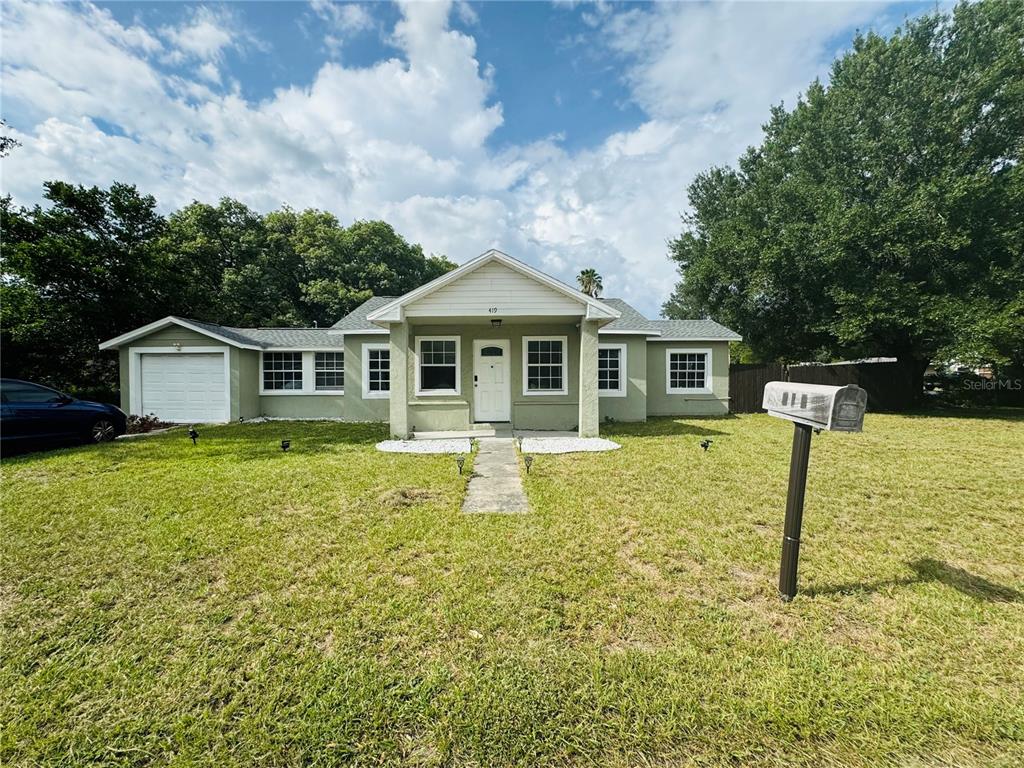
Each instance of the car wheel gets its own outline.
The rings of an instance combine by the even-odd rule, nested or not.
[[[105,419],[99,419],[93,424],[89,434],[90,442],[99,443],[113,440],[116,435],[116,430],[112,421]]]

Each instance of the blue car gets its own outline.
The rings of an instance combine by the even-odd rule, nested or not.
[[[125,433],[127,417],[123,411],[112,405],[76,399],[51,388],[15,379],[0,379],[0,437],[5,453],[18,448],[79,442],[105,442]]]

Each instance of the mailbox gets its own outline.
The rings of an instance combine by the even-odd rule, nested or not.
[[[812,431],[825,430],[848,432],[861,432],[868,394],[856,385],[833,386],[775,381],[766,383],[763,396],[763,406],[770,415],[794,422],[794,438],[792,450],[780,569],[779,590],[784,600],[791,601],[796,595],[801,526]]]
[[[867,401],[867,393],[856,385],[836,386],[774,381],[766,384],[763,396],[763,406],[769,414],[818,429],[845,432],[861,432]]]

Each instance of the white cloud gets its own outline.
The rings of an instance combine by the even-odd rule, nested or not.
[[[247,102],[236,89],[213,89],[227,73],[224,52],[254,42],[236,18],[200,7],[179,27],[159,32],[120,24],[106,11],[89,6],[32,4],[11,0],[2,9],[4,107],[23,145],[4,161],[3,190],[25,204],[38,200],[43,180],[58,178],[89,185],[131,180],[167,208],[228,195],[264,211],[283,205],[325,207],[343,219],[384,218],[426,249],[463,261],[494,245],[571,282],[579,269],[592,266],[603,274],[607,295],[618,295],[655,314],[676,279],[666,255],[666,240],[678,234],[687,184],[708,165],[732,162],[747,144],[756,142],[770,104],[790,99],[816,75],[824,74],[835,32],[870,20],[879,9],[862,5],[671,5],[588,8],[588,47],[623,74],[633,100],[648,116],[638,127],[613,134],[592,148],[569,153],[558,136],[493,152],[486,141],[505,120],[490,67],[478,61],[474,37],[448,27],[451,13],[466,13],[447,3],[402,3],[400,20],[388,33],[399,54],[364,68],[326,62],[310,82],[293,84],[260,103]],[[368,30],[375,23],[362,5],[318,4],[315,9],[339,36]],[[161,63],[169,56],[195,62],[194,79],[166,73]],[[100,129],[103,123],[120,127],[117,136]]]
[[[328,0],[315,0],[312,4],[314,11],[324,19],[328,19],[341,30],[348,32],[356,32],[365,31],[373,28],[375,24],[372,16],[364,6],[353,3],[332,2]]]
[[[372,15],[363,4],[347,2],[339,2],[335,0],[313,0],[310,4],[314,14],[325,28],[324,45],[333,57],[339,57],[346,41],[359,34],[374,29],[377,25]]]
[[[177,26],[168,26],[161,29],[161,33],[171,45],[170,60],[176,63],[188,58],[193,58],[202,61],[220,61],[225,50],[238,44],[232,28],[238,23],[226,12],[218,12],[202,5],[193,12],[188,20]]]
[[[215,84],[219,84],[221,81],[221,76],[217,65],[210,61],[201,64],[196,73],[203,79]]]
[[[479,24],[479,17],[477,13],[466,0],[455,0],[454,11],[460,22],[467,26],[475,26]]]

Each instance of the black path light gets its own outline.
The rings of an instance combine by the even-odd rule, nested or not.
[[[456,457],[456,461],[458,468],[459,475],[463,475],[463,469],[465,461],[465,456],[460,454]]]
[[[713,442],[713,440],[709,438],[705,438],[698,443],[702,449],[707,452]]]
[[[281,450],[286,453],[290,447],[290,440],[284,438],[281,442]]]
[[[802,518],[812,430],[817,434],[822,430],[846,432],[861,432],[868,394],[854,384],[843,387],[787,382],[768,382],[764,388],[763,405],[770,415],[795,422],[780,568],[779,589],[783,601],[789,602],[795,597],[797,589],[797,574]]]
[[[525,455],[523,458],[524,463],[528,474],[530,474],[532,464],[534,459],[532,455]]]
[[[189,428],[188,433],[189,439],[190,437],[194,445],[196,445],[199,434],[194,425]]]

